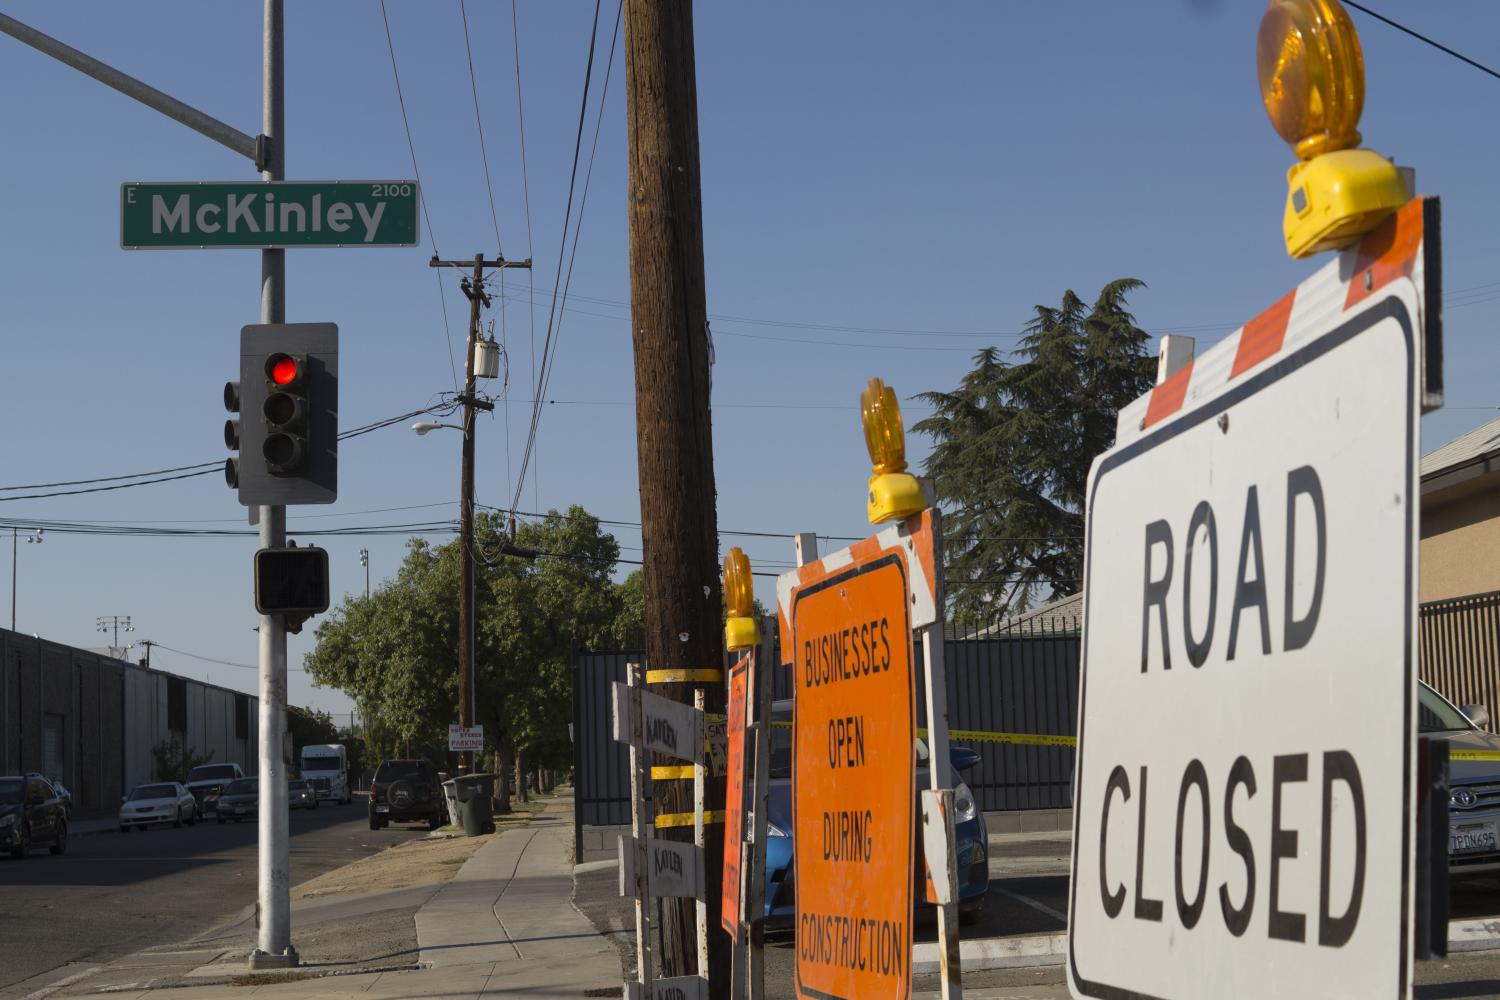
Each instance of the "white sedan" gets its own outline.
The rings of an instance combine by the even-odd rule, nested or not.
[[[120,832],[127,832],[134,826],[143,828],[150,823],[170,822],[176,827],[195,824],[197,819],[197,803],[191,792],[178,782],[144,784],[138,786],[122,802],[119,816]]]

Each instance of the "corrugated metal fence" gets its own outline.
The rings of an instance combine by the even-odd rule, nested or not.
[[[1422,604],[1419,610],[1420,676],[1431,686],[1457,704],[1483,704],[1489,710],[1492,731],[1500,720],[1500,700],[1497,695],[1500,684],[1500,591]]]
[[[1076,618],[1066,625],[1025,623],[1016,629],[946,629],[945,658],[950,729],[1044,735],[1075,735],[1079,668],[1079,642]],[[621,825],[629,822],[628,751],[609,737],[609,682],[624,681],[626,663],[645,661],[642,652],[582,653],[575,658],[574,717],[577,811],[582,825]],[[955,741],[980,751],[981,761],[964,776],[983,811],[1070,807],[1075,750],[1064,747],[1018,746],[995,741]],[[792,696],[792,671],[785,665],[774,674],[774,697],[783,700]],[[925,708],[919,696],[919,724],[925,725]],[[917,645],[918,691],[923,657]]]

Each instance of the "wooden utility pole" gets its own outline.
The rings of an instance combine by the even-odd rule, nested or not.
[[[475,347],[479,340],[481,309],[491,304],[491,297],[484,291],[484,268],[530,268],[531,261],[486,260],[481,252],[471,261],[443,261],[434,256],[430,263],[432,267],[473,267],[472,276],[463,282],[463,291],[470,301],[470,317],[466,355],[466,376],[464,392],[458,398],[464,408],[461,474],[460,525],[460,569],[458,631],[458,725],[467,728],[474,724],[476,621],[474,578],[474,495],[475,409],[493,410],[493,403],[476,398]],[[465,773],[474,773],[472,750],[460,752],[459,769]]]
[[[654,693],[692,705],[695,682],[682,680],[650,683],[658,671],[723,671],[721,593],[709,397],[709,352],[705,289],[692,7],[690,0],[626,0],[624,21],[629,147],[629,217],[632,315],[642,532],[648,685]],[[664,976],[706,974],[711,996],[729,996],[731,947],[717,920],[710,921],[709,969],[697,970],[693,900],[662,900],[662,952],[656,964]],[[723,821],[709,825],[704,857],[709,914],[720,912]],[[656,817],[693,813],[692,781],[664,779],[653,782]],[[724,712],[725,690],[721,673],[716,680],[695,679],[707,691],[707,711]],[[721,775],[709,786],[707,808],[722,812],[724,787]],[[689,840],[692,822],[657,830],[664,838]]]

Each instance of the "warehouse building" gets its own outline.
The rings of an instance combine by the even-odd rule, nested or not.
[[[0,775],[36,772],[61,780],[73,794],[74,809],[83,814],[112,813],[128,790],[138,783],[157,779],[153,749],[174,739],[183,747],[218,762],[238,763],[248,774],[257,770],[258,699],[251,695],[35,637],[0,629]]]

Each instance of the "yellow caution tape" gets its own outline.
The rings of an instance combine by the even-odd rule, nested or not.
[[[1500,761],[1500,751],[1488,750],[1449,750],[1449,760],[1478,761]]]
[[[949,740],[961,742],[988,742],[1026,746],[1042,746],[1074,748],[1077,744],[1077,737],[1062,735],[1024,734],[954,729],[949,729]],[[918,730],[923,736],[927,730]]]
[[[689,682],[723,682],[723,671],[716,668],[702,668],[700,669],[670,669],[650,670],[646,672],[646,684]]]
[[[651,771],[651,779],[656,780],[693,779],[695,769],[693,765],[682,765],[678,766],[652,766]]]
[[[1062,735],[1009,733],[959,729],[950,729],[948,733],[950,741],[963,742],[988,742],[1014,745],[1076,748],[1077,737]],[[1480,756],[1465,758],[1457,752],[1450,755],[1450,759],[1471,759],[1500,760],[1500,751],[1476,751]],[[792,722],[783,720],[772,721],[773,728],[792,729]],[[918,736],[926,737],[928,732],[926,728],[918,728]]]
[[[691,812],[681,813],[662,814],[655,817],[654,824],[657,829],[676,827],[690,827],[695,825],[695,814]],[[704,815],[704,824],[724,823],[724,811],[707,810]]]

